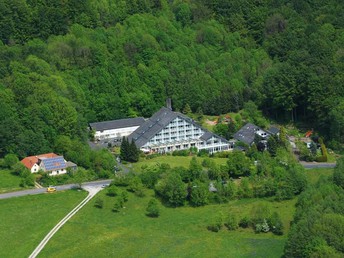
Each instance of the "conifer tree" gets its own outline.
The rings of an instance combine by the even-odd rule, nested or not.
[[[190,114],[192,111],[188,103],[186,103],[183,110],[183,114]]]
[[[136,146],[136,145],[133,140],[132,140],[129,146],[128,157],[128,161],[135,162],[137,162],[139,159],[139,151]]]
[[[129,155],[129,150],[130,148],[128,140],[124,137],[123,136],[120,148],[120,158],[123,160],[128,161],[129,156],[128,153]]]

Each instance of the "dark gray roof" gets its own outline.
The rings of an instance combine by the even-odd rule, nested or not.
[[[251,145],[254,141],[255,136],[255,132],[262,128],[260,128],[254,124],[248,123],[242,127],[239,131],[234,134],[233,138],[237,140],[245,143],[249,145]]]
[[[172,121],[176,118],[179,117],[196,126],[200,128],[202,127],[195,122],[195,121],[188,117],[178,112],[173,112],[170,108],[163,107],[158,111],[150,118],[138,128],[130,135],[128,137],[129,141],[133,140],[138,148],[142,147],[144,145],[159,132],[163,129]],[[204,140],[208,140],[213,136],[215,136],[227,142],[228,141],[219,136],[207,131],[200,137]]]
[[[200,138],[205,141],[206,141],[213,137],[214,134],[208,131],[206,131]]]
[[[272,126],[267,130],[267,131],[273,135],[278,134],[280,130],[279,128]]]
[[[119,119],[117,120],[107,121],[91,123],[89,124],[91,128],[97,131],[101,131],[113,129],[124,128],[129,127],[138,126],[142,125],[145,121],[146,120],[142,117],[138,117],[136,118]]]
[[[173,111],[163,106],[160,110],[155,113],[152,117],[147,120],[128,137],[129,141],[134,140],[136,145],[140,148],[141,147],[145,144],[160,131],[164,128],[173,120],[177,117],[180,116],[184,118],[185,116],[179,113]]]

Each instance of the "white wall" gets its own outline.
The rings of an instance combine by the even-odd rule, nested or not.
[[[67,172],[67,170],[65,169],[62,169],[58,170],[54,170],[47,173],[51,176],[53,176],[60,175],[68,173]]]
[[[31,171],[31,173],[37,173],[38,172],[40,168],[38,164],[36,163],[32,166]]]
[[[99,140],[115,138],[120,138],[129,136],[132,132],[136,130],[139,126],[135,126],[131,127],[128,127],[115,129],[100,131],[96,131],[95,135],[95,139]]]

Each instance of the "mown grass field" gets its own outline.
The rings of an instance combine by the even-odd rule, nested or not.
[[[19,257],[28,257],[48,232],[75,206],[84,198],[86,197],[87,193],[83,191],[66,191],[64,192],[58,192],[51,194],[44,194],[21,197],[0,200],[0,257],[8,257],[12,258]]]
[[[0,170],[0,193],[9,192],[19,190],[24,188],[20,187],[21,178],[18,176],[14,175],[8,170]]]
[[[332,168],[316,168],[314,169],[306,169],[306,175],[308,180],[310,184],[315,184],[321,176],[331,176],[333,173],[334,169]]]
[[[217,205],[209,205],[197,208],[188,207],[168,208],[161,206],[161,214],[159,218],[150,218],[145,215],[145,209],[149,200],[153,195],[153,191],[147,191],[147,197],[139,198],[130,193],[129,200],[118,214],[111,211],[115,198],[106,196],[106,190],[98,194],[104,199],[104,209],[94,208],[94,199],[65,225],[51,240],[43,250],[39,257],[281,257],[286,239],[286,234],[282,236],[276,236],[270,233],[262,234],[255,234],[252,229],[242,229],[232,232],[223,227],[219,233],[210,232],[206,228],[209,222],[221,212],[224,217],[229,213],[235,213],[240,218],[251,213],[252,207],[261,203],[267,203],[273,211],[279,211],[287,232],[294,213],[294,205],[297,199],[281,202],[275,202],[259,199],[249,199],[233,201],[227,204]]]
[[[142,166],[153,166],[159,164],[165,163],[170,165],[172,168],[175,167],[182,166],[188,169],[192,156],[186,156],[188,157],[180,156],[169,156],[165,155],[167,156],[159,156],[155,158],[149,159],[140,159],[140,161],[136,163],[128,164],[127,163],[127,167],[131,168],[136,172],[140,172]],[[216,164],[221,165],[225,165],[228,159],[224,158],[211,158]],[[198,157],[197,158],[198,162],[201,164],[204,158]]]

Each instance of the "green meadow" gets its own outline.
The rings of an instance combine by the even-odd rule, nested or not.
[[[86,197],[87,193],[83,191],[63,191],[54,193],[26,196],[0,200],[0,257],[8,257],[12,258],[19,257],[28,257],[49,231],[85,197]]]
[[[141,171],[142,166],[152,166],[165,163],[165,164],[169,164],[171,168],[181,166],[187,168],[189,167],[190,162],[192,158],[192,156],[177,156],[163,155],[165,156],[160,156],[150,159],[140,159],[140,161],[136,163],[127,164],[126,166],[133,169],[136,173],[137,172]],[[217,164],[220,165],[225,165],[228,159],[224,158],[209,158],[212,160]],[[201,163],[204,159],[205,158],[197,157],[198,162]]]
[[[12,174],[11,171],[7,170],[0,170],[0,193],[9,192],[23,189],[24,188],[20,187],[21,178],[18,176]]]
[[[290,223],[293,216],[296,199],[288,201],[278,202],[260,199],[247,199],[232,201],[226,204],[218,205],[211,205],[195,208],[191,207],[169,208],[160,205],[161,214],[159,218],[150,218],[145,215],[145,208],[150,198],[154,195],[152,191],[146,191],[146,197],[141,198],[129,193],[129,200],[118,214],[111,211],[115,198],[106,196],[106,190],[98,194],[104,201],[104,207],[101,209],[94,207],[94,199],[89,203],[54,236],[41,253],[40,257],[281,257]],[[279,211],[285,227],[285,234],[281,236],[276,236],[270,233],[258,234],[254,233],[252,229],[239,229],[235,231],[228,231],[224,226],[218,233],[210,232],[206,228],[210,221],[220,214],[225,218],[227,214],[232,213],[236,214],[238,218],[251,214],[252,208],[259,204],[266,204],[274,211]]]

